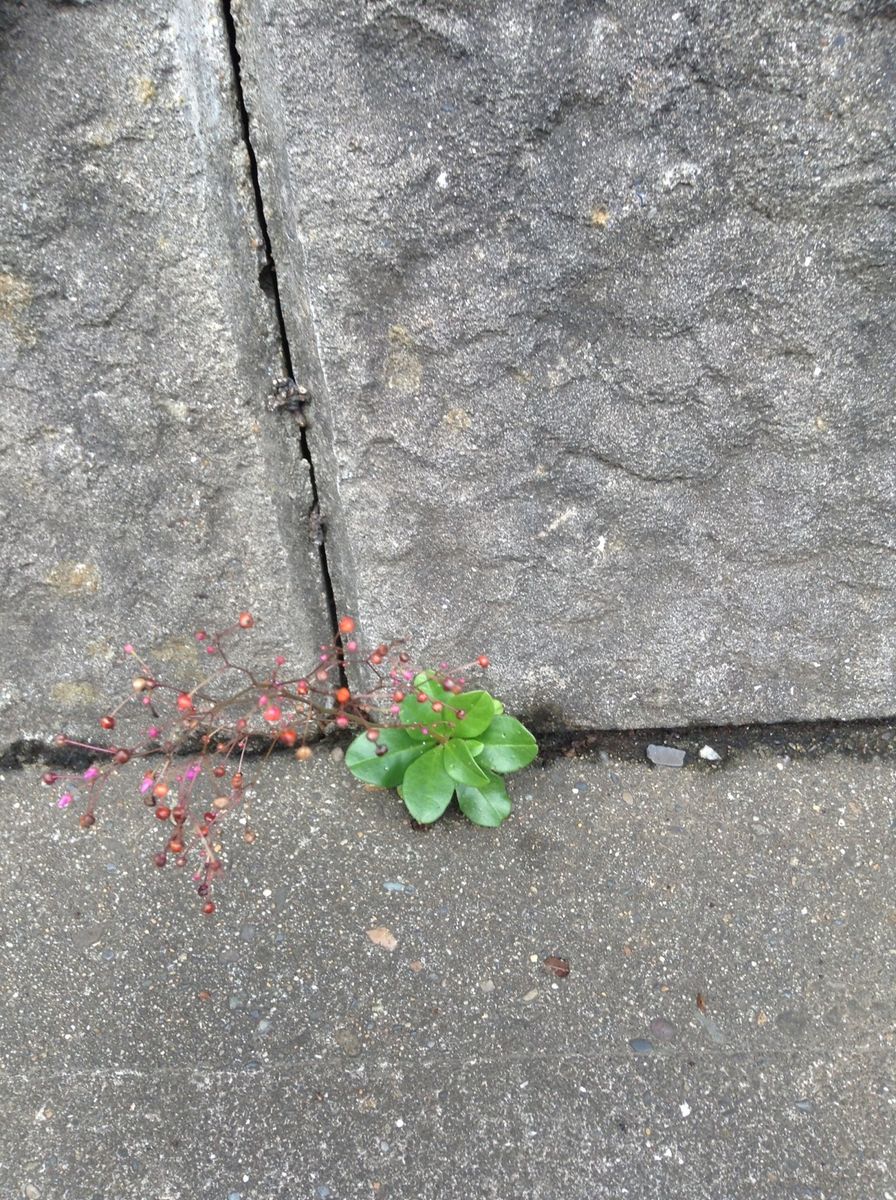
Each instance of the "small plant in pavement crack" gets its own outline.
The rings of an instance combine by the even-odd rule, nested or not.
[[[393,696],[400,722],[356,737],[346,755],[346,765],[358,779],[383,787],[396,788],[409,812],[419,823],[431,823],[440,817],[456,795],[460,810],[476,825],[498,827],[510,814],[511,805],[502,776],[527,766],[538,753],[535,738],[520,722],[505,713],[503,704],[484,690],[463,691],[463,682],[430,669],[413,676],[409,695],[398,689]],[[483,655],[477,665],[487,667],[489,663]]]
[[[252,763],[279,750],[290,750],[301,763],[313,756],[312,742],[331,732],[359,730],[345,757],[347,768],[366,784],[396,789],[414,820],[425,825],[440,818],[455,796],[462,812],[476,825],[499,826],[512,811],[503,776],[529,764],[537,754],[536,738],[485,690],[468,689],[468,672],[490,667],[485,655],[456,668],[420,669],[403,639],[381,644],[366,654],[359,646],[354,618],[341,617],[335,639],[322,647],[310,668],[295,672],[279,654],[266,669],[250,669],[231,658],[230,641],[255,627],[253,615],[243,611],[232,626],[214,635],[200,629],[195,636],[211,662],[207,677],[190,686],[168,680],[127,643],[123,651],[133,672],[127,696],[99,718],[98,724],[113,744],[94,743],[60,733],[56,745],[90,755],[90,765],[80,773],[46,770],[42,782],[59,789],[58,808],[78,807],[80,828],[93,828],[108,784],[122,772],[143,768],[136,788],[162,839],[151,856],[156,868],[171,866],[188,871],[207,915],[214,913],[213,889],[225,873],[223,836],[227,818],[239,814],[244,842],[252,844],[258,835],[250,820],[253,783],[248,777]]]

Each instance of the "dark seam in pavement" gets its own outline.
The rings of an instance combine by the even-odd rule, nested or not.
[[[242,85],[241,64],[235,23],[231,9],[231,0],[222,0],[221,4],[232,70],[232,78],[242,136],[248,158],[257,219],[265,252],[270,295],[276,318],[278,336],[285,373],[288,378],[294,378],[293,360],[283,310],[276,267],[269,230],[266,218],[257,160],[251,135],[250,119]],[[338,612],[334,587],[329,567],[325,539],[316,539],[330,626],[333,638],[338,641]],[[320,498],[315,467],[306,430],[303,424],[299,429],[301,455],[308,466],[308,474],[313,503],[312,513],[321,513]],[[341,684],[346,684],[345,673],[341,670]]]
[[[718,771],[730,757],[742,760],[749,756],[788,755],[792,758],[816,758],[831,754],[868,758],[896,757],[896,717],[866,719],[813,721],[744,725],[695,726],[617,730],[543,730],[535,723],[531,725],[541,747],[535,765],[544,767],[558,760],[592,760],[648,763],[645,750],[652,744],[675,746],[688,752],[688,767]],[[0,750],[0,769],[16,769],[39,762],[52,766],[85,766],[97,756],[35,739],[21,739]],[[345,735],[331,735],[317,742],[322,751],[348,744]],[[269,753],[270,743],[260,737],[248,745],[249,758]],[[699,750],[710,745],[720,756],[719,762],[701,760]],[[198,752],[198,744],[183,750],[183,756]]]

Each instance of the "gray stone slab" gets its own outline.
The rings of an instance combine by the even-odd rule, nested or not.
[[[203,667],[191,635],[198,626],[224,628],[241,608],[253,608],[262,622],[255,653],[265,657],[275,643],[293,657],[313,651],[324,629],[320,571],[308,530],[310,491],[297,431],[265,408],[273,377],[281,373],[275,318],[259,283],[262,261],[247,159],[238,126],[226,37],[219,6],[211,0],[69,5],[37,2],[3,7],[0,70],[0,210],[0,522],[0,747],[23,738],[45,740],[62,726],[73,732],[96,731],[96,719],[112,688],[128,677],[119,667],[122,643],[130,639],[187,677]]]
[[[870,3],[538,3],[534,0],[427,3],[419,0],[241,0],[237,12],[239,50],[294,352],[317,399],[314,455],[338,544],[330,553],[338,592],[375,638],[407,632],[437,658],[490,650],[504,690],[521,711],[545,710],[561,723],[605,727],[884,714],[893,706],[896,479],[894,448],[892,250],[893,106],[889,6]]]
[[[732,752],[724,764],[662,771],[642,762],[561,760],[514,780],[515,813],[501,830],[478,831],[455,814],[423,833],[411,829],[396,796],[363,788],[324,752],[301,769],[285,758],[252,770],[254,846],[228,836],[228,871],[213,919],[202,918],[187,880],[148,862],[160,834],[130,780],[112,787],[91,834],[79,833],[73,809],[61,815],[31,769],[0,778],[6,833],[0,852],[0,996],[4,1014],[1,1053],[0,1194],[119,1198],[337,1198],[357,1195],[447,1200],[600,1196],[860,1200],[892,1190],[894,1066],[892,800],[896,757],[818,759]],[[398,939],[392,953],[371,943],[365,931],[382,924]],[[569,976],[559,979],[542,964],[552,954],[569,962]]]

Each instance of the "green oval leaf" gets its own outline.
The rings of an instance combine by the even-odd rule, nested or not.
[[[502,773],[515,771],[529,764],[537,756],[538,746],[534,737],[517,719],[504,715],[497,715],[493,720],[487,731],[480,736],[485,746],[479,758],[480,765]]]
[[[464,720],[457,720],[453,712],[449,714],[453,721],[453,731],[455,736],[463,738],[479,738],[495,718],[494,701],[488,693],[483,691],[476,691],[451,697],[452,709],[465,711]]]
[[[346,753],[345,764],[356,778],[380,787],[393,788],[400,784],[408,766],[427,751],[429,744],[412,739],[407,732],[400,728],[381,728],[379,740],[373,743],[363,733],[353,740]],[[387,746],[387,753],[378,757],[376,750],[379,745]]]
[[[445,746],[444,765],[446,771],[456,783],[477,787],[488,783],[489,775],[477,765],[469,747],[469,743],[456,737]]]
[[[511,802],[506,792],[504,781],[497,775],[490,773],[487,784],[481,787],[472,787],[462,784],[457,787],[458,802],[461,809],[471,822],[481,826],[497,827],[511,814]]]
[[[456,784],[444,768],[444,747],[439,746],[424,753],[407,767],[402,784],[402,798],[411,815],[420,823],[431,823],[440,817],[450,803]]]

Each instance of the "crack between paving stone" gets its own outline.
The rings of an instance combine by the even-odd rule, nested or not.
[[[294,364],[282,304],[277,271],[265,209],[257,158],[252,138],[250,120],[242,83],[241,60],[237,42],[237,33],[230,0],[221,0],[221,8],[227,40],[232,72],[232,81],[240,129],[248,160],[257,221],[263,244],[266,263],[267,287],[258,282],[272,304],[277,326],[277,336],[286,377],[294,380]],[[340,644],[336,595],[328,560],[325,538],[322,534],[314,539],[317,547],[329,623],[334,641]],[[308,476],[312,499],[311,517],[319,519],[322,510],[317,476],[306,428],[303,423],[299,428],[300,453],[308,468]],[[344,669],[340,668],[340,681],[344,686],[346,682]]]
[[[866,719],[802,721],[744,725],[700,725],[627,729],[544,729],[535,724],[530,725],[539,743],[539,754],[533,766],[544,768],[558,761],[600,761],[610,768],[615,763],[637,763],[650,767],[646,748],[653,743],[684,749],[688,757],[684,770],[720,770],[728,763],[788,756],[795,760],[815,760],[834,754],[863,760],[896,758],[896,716]],[[36,740],[21,740],[0,751],[0,770],[15,770],[33,764],[82,768],[101,756]],[[269,741],[259,737],[248,749],[249,759],[271,754]],[[339,734],[320,739],[321,751],[348,744],[345,735]],[[699,756],[703,746],[711,746],[720,756],[720,761],[706,761]],[[196,752],[196,745],[183,748],[182,757]],[[275,749],[277,758],[292,751]]]

